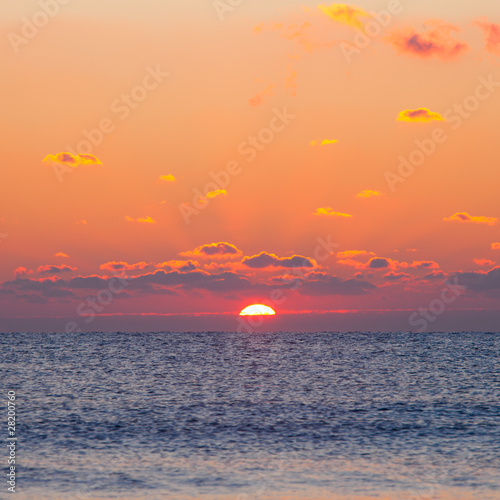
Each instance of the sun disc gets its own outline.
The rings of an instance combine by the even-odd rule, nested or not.
[[[248,315],[275,315],[275,311],[270,307],[262,304],[254,304],[245,308],[241,311],[239,315],[243,316]]]

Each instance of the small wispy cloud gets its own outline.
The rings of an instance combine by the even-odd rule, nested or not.
[[[149,216],[141,217],[137,218],[133,218],[129,216],[125,216],[125,220],[127,220],[129,222],[134,222],[148,224],[155,224],[157,223],[154,219]]]
[[[361,198],[365,199],[374,197],[378,197],[383,195],[383,193],[377,191],[371,190],[364,190],[362,191],[356,195],[357,198]]]
[[[450,222],[451,221],[467,223],[484,224],[492,226],[499,223],[499,219],[495,217],[477,216],[472,216],[465,212],[456,213],[449,217],[446,217],[442,220]]]
[[[317,216],[325,216],[336,217],[347,218],[351,218],[354,216],[353,215],[336,211],[331,207],[320,207],[322,208],[317,208],[315,212],[313,214]]]
[[[444,121],[444,119],[440,113],[431,111],[427,108],[419,108],[414,110],[410,109],[407,109],[400,112],[397,118],[397,121],[412,122],[420,122],[426,123],[432,121]]]
[[[362,18],[370,18],[371,16],[363,8],[341,3],[336,3],[329,6],[325,5],[319,5],[318,7],[320,11],[334,21],[357,29],[362,30],[363,28]]]
[[[425,23],[426,31],[420,33],[411,27],[395,31],[389,36],[385,40],[392,44],[398,52],[417,56],[422,58],[435,56],[441,59],[451,59],[465,52],[469,48],[467,44],[457,40],[453,36],[453,34],[459,32],[460,28],[440,20],[430,20]]]
[[[74,155],[70,153],[66,152],[62,152],[57,154],[50,154],[45,157],[42,161],[44,163],[51,164],[55,163],[62,164],[69,167],[76,168],[80,166],[91,165],[102,165],[102,163],[96,156],[89,154],[82,154]]]
[[[170,174],[166,175],[161,175],[157,180],[158,182],[165,183],[169,183],[176,182],[176,179],[174,175]]]
[[[310,145],[313,146],[322,146],[334,144],[339,142],[339,141],[334,139],[330,140],[329,139],[326,139],[322,140],[314,140],[310,141]]]
[[[478,26],[483,30],[485,38],[486,48],[487,51],[493,54],[500,55],[500,24],[497,24],[490,22],[486,19],[476,20],[474,24]]]

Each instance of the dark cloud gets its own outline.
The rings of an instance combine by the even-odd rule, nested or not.
[[[248,267],[256,269],[259,268],[273,267],[290,268],[310,268],[314,267],[314,263],[306,257],[295,255],[291,257],[280,258],[273,254],[270,254],[266,252],[261,252],[259,255],[243,258],[242,263]]]
[[[497,267],[487,272],[474,272],[456,273],[455,276],[460,284],[461,285],[466,287],[471,290],[482,291],[496,290],[500,289],[500,267]]]
[[[376,288],[375,286],[370,283],[356,279],[342,280],[334,276],[330,276],[323,279],[305,282],[299,289],[299,293],[303,295],[310,296],[341,295],[363,295]]]
[[[399,273],[391,271],[383,276],[386,280],[391,281],[395,281],[405,279],[409,279],[412,277],[409,274],[400,272]]]
[[[390,266],[390,264],[388,260],[384,258],[374,258],[369,261],[369,263],[368,267],[372,269],[379,269],[386,268]]]
[[[76,269],[78,268],[65,265],[45,265],[38,267],[37,271],[42,274],[54,274],[65,273],[74,271],[78,270]]]

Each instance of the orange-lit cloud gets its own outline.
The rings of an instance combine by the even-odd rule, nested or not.
[[[500,56],[500,24],[497,24],[489,22],[485,19],[476,21],[475,24],[482,29],[485,35],[486,49],[489,52]]]
[[[89,223],[84,219],[83,219],[79,221],[75,224],[80,225],[86,225]]]
[[[438,112],[433,112],[426,108],[419,108],[414,110],[408,109],[400,112],[397,118],[397,121],[412,122],[424,122],[424,123],[432,121],[444,121],[444,118]]]
[[[499,219],[495,217],[477,216],[471,216],[465,212],[460,213],[456,213],[449,217],[443,219],[444,221],[448,221],[467,222],[479,224],[494,225],[498,224]]]
[[[362,262],[356,259],[362,255],[360,254],[356,254],[348,258],[337,260],[337,263],[341,265],[353,267],[356,269],[377,270],[386,269],[390,269],[394,270],[398,268],[399,262],[391,259],[378,257],[372,257],[366,262]],[[375,255],[371,252],[364,255]]]
[[[336,22],[347,25],[360,30],[364,29],[360,18],[367,18],[371,17],[365,10],[359,7],[340,3],[336,3],[329,6],[323,5],[319,5],[318,7],[320,11]]]
[[[59,252],[55,254],[55,257],[68,258],[70,257],[66,254],[62,252]]]
[[[476,265],[483,267],[487,266],[491,266],[495,265],[496,262],[489,259],[482,259],[474,258],[473,261]]]
[[[208,198],[212,199],[217,197],[221,195],[227,195],[227,191],[224,189],[220,189],[218,190],[212,191],[207,193],[206,196]]]
[[[200,246],[196,248],[192,251],[188,251],[179,253],[179,255],[183,257],[194,258],[219,258],[238,257],[243,255],[243,252],[236,247],[236,246],[226,242],[218,242]]]
[[[500,250],[500,242],[495,242],[491,244],[491,249],[494,250]]]
[[[430,57],[435,56],[442,59],[449,59],[457,56],[469,49],[468,45],[455,39],[452,34],[461,31],[458,27],[439,20],[432,20],[425,23],[427,30],[422,33],[418,33],[415,29],[410,27],[393,32],[386,40],[390,43],[401,53],[405,53],[415,55],[421,57]]]
[[[129,222],[134,222],[150,224],[156,224],[156,221],[149,216],[136,218],[135,219],[131,217],[127,216],[125,216],[125,220],[126,220]]]
[[[38,273],[47,274],[52,274],[65,273],[74,271],[78,270],[76,269],[78,268],[65,265],[43,265],[38,267],[37,271]]]
[[[334,211],[334,209],[330,207],[322,207],[315,210],[314,215],[321,216],[325,215],[326,216],[338,217],[347,218],[352,218],[353,216],[354,215]]]
[[[262,103],[265,97],[271,95],[272,95],[272,90],[274,89],[275,85],[273,84],[269,84],[264,90],[257,94],[253,97],[249,99],[249,102],[251,106],[256,106]]]
[[[145,262],[141,262],[133,264],[129,264],[126,262],[122,262],[112,261],[101,265],[100,268],[102,270],[106,270],[112,272],[123,271],[142,270],[147,268],[152,265]]]
[[[357,194],[356,197],[359,198],[368,198],[377,197],[383,195],[383,193],[377,191],[371,190],[363,190],[363,191]]]
[[[179,260],[172,260],[161,263],[157,264],[154,266],[159,269],[164,269],[166,268],[172,270],[178,270],[182,272],[188,272],[196,270],[200,266],[198,262]]]
[[[15,272],[13,273],[15,277],[23,277],[33,273],[33,271],[28,269],[24,267],[19,267],[13,271]]]
[[[45,163],[57,163],[62,164],[69,167],[76,168],[82,165],[102,165],[102,162],[98,158],[93,155],[89,154],[83,154],[73,155],[67,152],[63,152],[54,155],[52,154],[47,155],[42,161]]]
[[[161,175],[158,179],[157,181],[162,183],[175,182],[176,180],[175,176],[171,175],[173,174],[170,174],[166,175]]]
[[[321,146],[333,144],[340,142],[337,140],[331,140],[326,139],[322,140],[312,140],[310,143],[311,146]]]
[[[281,258],[273,254],[270,254],[266,252],[259,253],[261,254],[250,257],[243,257],[242,263],[246,266],[252,268],[281,267],[282,268],[311,268],[315,265],[313,261],[305,257],[297,255],[290,257]]]

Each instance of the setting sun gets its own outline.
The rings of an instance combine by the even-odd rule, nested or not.
[[[239,315],[241,316],[250,315],[275,315],[275,311],[270,307],[265,305],[259,304],[254,304],[245,308],[241,311]]]

